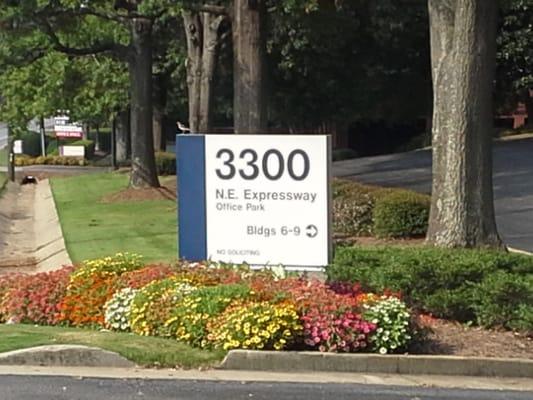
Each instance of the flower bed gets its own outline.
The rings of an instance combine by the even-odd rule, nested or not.
[[[382,353],[401,351],[407,347],[412,336],[411,315],[404,302],[396,295],[363,293],[359,285],[337,284],[330,286],[318,281],[295,277],[286,277],[278,271],[253,272],[243,266],[180,262],[175,265],[143,265],[138,255],[118,254],[112,257],[87,261],[76,267],[64,268],[55,272],[33,275],[11,275],[0,279],[0,321],[23,322],[52,325],[57,324],[82,325],[119,331],[130,331],[135,334],[167,337],[200,348],[238,349],[311,350],[334,352],[372,351]]]

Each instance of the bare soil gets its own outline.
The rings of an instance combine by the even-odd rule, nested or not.
[[[429,333],[425,342],[413,346],[410,353],[417,354],[446,355],[463,356],[510,358],[533,359],[533,338],[523,334],[502,330],[489,330],[477,327],[470,327],[459,323],[426,317],[422,317],[422,325],[428,329]]]
[[[102,202],[108,203],[140,201],[161,200],[169,200],[176,201],[176,192],[165,186],[158,188],[132,189],[125,189],[121,191],[107,195],[102,198]]]
[[[101,201],[105,203],[127,202],[138,201],[163,200],[167,200],[176,201],[176,181],[175,177],[164,177],[159,179],[162,186],[159,188],[131,189],[125,189],[115,193],[112,193],[103,197]]]
[[[33,255],[35,238],[32,224],[33,216],[33,206],[35,194],[35,185],[27,185],[21,186],[17,184],[10,183],[7,190],[0,198],[0,274],[5,273],[19,271],[29,272],[36,266],[36,261]]]

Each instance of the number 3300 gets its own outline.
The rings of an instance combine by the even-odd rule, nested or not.
[[[297,181],[302,181],[308,176],[310,168],[310,163],[308,154],[299,148],[289,153],[286,163],[282,153],[275,149],[269,149],[263,155],[259,164],[259,156],[255,150],[247,148],[242,150],[239,155],[239,159],[245,162],[246,166],[242,168],[238,168],[234,165],[235,155],[233,151],[226,148],[221,148],[216,155],[217,159],[221,159],[223,163],[223,168],[216,169],[217,176],[221,179],[228,180],[234,178],[238,172],[240,177],[246,180],[255,180],[261,172],[268,180],[277,180],[281,178],[286,170],[290,177]],[[303,163],[303,168],[299,168],[300,171],[295,171],[295,163],[299,161]]]

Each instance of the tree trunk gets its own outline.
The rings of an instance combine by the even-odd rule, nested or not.
[[[160,187],[156,170],[155,161],[152,125],[153,121],[152,84],[152,20],[145,18],[138,17],[131,20],[132,35],[132,56],[129,63],[130,80],[132,84],[131,103],[132,110],[131,114],[132,142],[132,168],[130,178],[130,187],[136,188],[147,187]]]
[[[187,41],[187,60],[186,64],[187,74],[188,99],[189,109],[189,127],[192,133],[199,132],[199,112],[200,96],[201,64],[202,42],[203,31],[199,13],[186,10],[182,11]]]
[[[153,96],[154,100],[153,109],[153,127],[154,147],[155,151],[165,151],[166,147],[166,141],[164,127],[165,111],[167,95],[168,80],[166,74],[159,74],[155,77],[154,86],[154,91]]]
[[[233,22],[234,70],[234,125],[235,133],[259,133],[265,130],[267,122],[266,112],[265,65],[265,38],[264,29],[266,12],[265,7],[265,0],[234,0]]]
[[[433,146],[433,180],[431,209],[427,239],[429,243],[445,247],[501,247],[501,242],[497,233],[494,214],[492,179],[492,86],[495,62],[496,0],[429,0],[432,68],[434,99],[432,142]]]
[[[187,60],[187,76],[189,107],[189,127],[192,133],[200,132],[204,133],[210,131],[212,127],[212,116],[213,88],[218,50],[221,39],[219,29],[226,16],[203,12],[183,11],[182,15],[186,31],[188,55]]]
[[[123,163],[129,159],[131,154],[130,110],[120,112],[117,118],[116,137],[116,158],[118,163]]]
[[[154,150],[157,152],[164,151],[162,142],[163,134],[163,119],[164,115],[162,111],[154,103],[153,118],[153,132]]]

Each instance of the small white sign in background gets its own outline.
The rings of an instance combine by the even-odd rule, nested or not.
[[[15,140],[13,143],[13,153],[16,154],[23,154],[23,141],[21,140]]]
[[[83,146],[60,146],[60,151],[59,149],[60,156],[81,157],[85,157],[85,147]]]
[[[330,262],[331,248],[330,242],[329,137],[314,135],[207,135],[205,143],[206,215],[207,257],[213,260],[236,263],[245,262],[252,265],[276,265],[312,267],[325,267]]]

